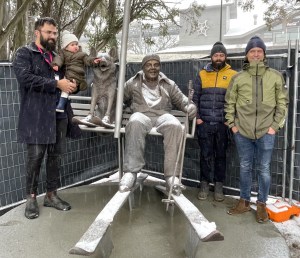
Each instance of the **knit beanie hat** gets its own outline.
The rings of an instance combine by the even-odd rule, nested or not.
[[[219,42],[216,42],[213,46],[211,50],[211,52],[210,56],[212,57],[215,53],[219,53],[220,52],[226,55],[227,57],[227,53],[226,49],[222,43],[223,42],[217,41]]]
[[[261,38],[257,36],[253,36],[249,41],[247,44],[245,51],[246,56],[247,54],[248,53],[250,49],[257,47],[263,49],[265,54],[266,50],[266,46],[264,42]]]
[[[142,68],[148,61],[152,60],[155,60],[159,62],[160,64],[160,57],[158,55],[154,54],[150,54],[148,55],[147,55],[143,58],[142,63]]]
[[[62,48],[66,48],[71,42],[78,42],[78,38],[73,34],[66,30],[65,29],[62,33],[61,42],[61,46]]]

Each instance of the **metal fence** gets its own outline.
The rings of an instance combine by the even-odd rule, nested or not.
[[[1,107],[0,118],[0,210],[22,201],[25,197],[25,171],[26,149],[22,144],[17,143],[16,132],[19,109],[19,98],[18,85],[10,63],[2,63],[0,67],[0,103]],[[297,64],[298,52],[293,49],[289,51],[284,49],[280,54],[268,55],[269,66],[282,72],[286,71],[288,65],[293,66],[289,83],[290,101],[288,122],[286,127],[277,135],[275,148],[273,154],[271,168],[272,184],[270,194],[277,196],[287,196],[291,187],[292,198],[299,201],[300,197],[300,164],[300,132],[299,125],[300,119],[298,103],[299,98],[298,91],[298,68]],[[91,132],[83,132],[83,136],[79,140],[67,140],[67,151],[63,158],[61,172],[61,179],[62,187],[72,186],[104,175],[118,168],[118,150],[117,141],[112,134],[98,134]],[[175,81],[184,93],[188,93],[188,81],[195,78],[196,74],[210,59],[194,59],[192,60],[182,60],[166,62],[162,62],[161,70],[170,78]],[[183,171],[184,184],[198,186],[200,175],[200,150],[196,139],[187,139]],[[147,136],[146,159],[145,170],[150,171],[160,177],[163,170],[163,149],[161,137]],[[235,189],[239,189],[239,167],[238,158],[233,141],[230,141],[227,158],[227,173],[225,185]],[[126,80],[134,75],[140,68],[140,63],[128,63],[126,69]],[[243,57],[231,57],[228,61],[235,70],[240,71],[243,63]],[[44,193],[46,183],[43,165],[40,178],[38,193]],[[253,192],[257,190],[256,170],[253,174]],[[92,77],[91,72],[88,70],[88,81],[90,82]],[[82,95],[90,95],[90,90],[80,93]],[[296,101],[293,97],[296,92]]]
[[[18,115],[20,107],[18,85],[11,64],[0,63],[0,144],[0,210],[25,199],[25,176],[26,146],[17,142],[16,130],[18,122]],[[81,139],[67,141],[67,151],[62,160],[61,175],[61,186],[65,187],[97,177],[99,174],[112,171],[118,166],[117,157],[117,142],[112,135],[107,135],[103,136],[93,133],[89,133],[83,132]],[[45,168],[43,163],[38,189],[39,194],[45,192],[46,188]]]

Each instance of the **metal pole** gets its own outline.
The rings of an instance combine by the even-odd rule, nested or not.
[[[222,14],[223,0],[221,0],[220,15],[220,31],[219,40],[222,41]]]
[[[124,7],[124,15],[123,22],[122,35],[121,44],[120,65],[120,69],[118,81],[118,89],[116,107],[115,128],[114,137],[119,139],[120,135],[120,131],[122,116],[123,102],[124,86],[125,82],[126,66],[127,51],[128,35],[130,19],[131,4],[131,0],[125,0]]]
[[[131,5],[131,0],[125,0],[124,7],[124,14],[122,32],[121,46],[120,61],[120,69],[118,81],[118,88],[116,106],[115,126],[114,137],[118,139],[118,149],[119,169],[119,179],[121,180],[123,172],[123,142],[120,136],[120,131],[122,118],[123,102],[124,89],[126,69],[127,50],[128,36],[130,19]]]
[[[284,133],[283,152],[283,165],[282,184],[282,198],[285,199],[286,183],[286,176],[287,156],[288,138],[288,116],[287,114],[284,129]],[[291,42],[292,41],[288,40],[288,49],[287,64],[287,68],[291,67],[290,66],[291,52]],[[286,85],[289,92],[290,79],[289,76],[286,76]]]
[[[295,55],[294,76],[294,84],[293,105],[292,127],[291,144],[291,156],[290,177],[289,196],[289,200],[290,206],[292,203],[292,198],[293,184],[295,160],[295,149],[296,129],[297,109],[298,86],[298,69],[299,45],[299,41],[297,38],[295,45]]]

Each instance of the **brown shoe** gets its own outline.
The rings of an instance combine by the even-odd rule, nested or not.
[[[230,215],[241,214],[243,213],[251,210],[250,206],[250,202],[244,199],[240,198],[240,199],[236,206],[226,212]]]
[[[266,208],[266,204],[261,202],[257,201],[257,206],[256,219],[258,223],[260,223],[267,222],[269,218],[268,219],[268,214]]]

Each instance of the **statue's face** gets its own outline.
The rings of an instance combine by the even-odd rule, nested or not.
[[[143,70],[145,77],[145,79],[148,81],[155,81],[159,78],[158,77],[160,70],[160,62],[159,62],[156,60],[150,60],[143,66]]]

